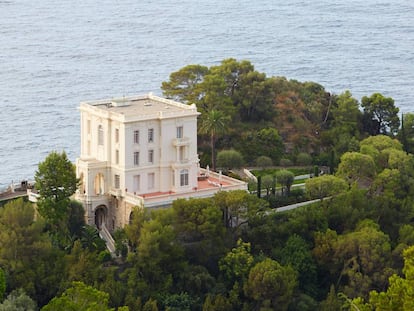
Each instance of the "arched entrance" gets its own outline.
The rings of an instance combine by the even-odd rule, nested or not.
[[[97,207],[95,211],[95,224],[98,229],[101,230],[103,225],[106,225],[108,210],[107,212],[107,208],[105,205],[101,205]]]
[[[131,211],[129,218],[129,223],[131,226],[134,216],[134,211]]]

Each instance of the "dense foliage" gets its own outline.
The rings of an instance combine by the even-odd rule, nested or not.
[[[304,154],[312,155],[316,164],[329,166],[333,168],[339,163],[340,156],[345,152],[358,148],[358,141],[370,135],[394,135],[398,133],[400,122],[397,108],[392,98],[386,97],[378,93],[363,97],[360,104],[348,90],[338,95],[327,92],[322,85],[312,82],[301,82],[294,80],[288,80],[284,77],[268,77],[263,73],[258,72],[248,60],[238,61],[232,58],[223,60],[220,64],[209,67],[198,65],[188,65],[171,74],[168,81],[163,82],[161,88],[165,96],[190,104],[195,104],[201,113],[199,125],[201,159],[203,166],[210,165],[215,166],[215,151],[234,149],[240,152],[247,165],[254,165],[258,158],[262,156],[269,157],[276,166],[283,157],[299,164],[310,159],[304,158]],[[412,118],[406,115],[406,133],[411,132]],[[407,138],[405,143],[412,146],[412,141]]]
[[[316,197],[331,197],[317,203],[285,212],[273,212],[266,201],[244,191],[220,192],[210,199],[183,199],[175,201],[171,208],[151,211],[136,208],[131,224],[115,233],[120,256],[112,260],[102,254],[93,231],[85,229],[68,250],[62,250],[54,243],[46,222],[41,219],[35,220],[33,206],[20,199],[6,204],[0,211],[0,263],[5,275],[6,295],[15,290],[19,290],[2,303],[8,305],[25,301],[34,301],[45,310],[60,308],[81,310],[80,304],[88,310],[336,310],[349,310],[359,305],[360,310],[395,310],[394,305],[403,310],[411,309],[412,296],[406,288],[410,288],[414,241],[413,205],[414,177],[413,156],[402,151],[401,143],[389,137],[380,135],[360,141],[360,150],[351,153],[365,156],[357,158],[364,164],[367,156],[372,162],[372,175],[363,170],[355,171],[344,153],[336,175],[324,175],[307,180],[307,194]],[[282,169],[279,179],[285,174]]]
[[[0,310],[17,310],[24,304],[28,310],[193,310],[357,310],[413,310],[414,216],[414,161],[410,152],[413,147],[413,117],[410,113],[403,117],[403,125],[399,130],[392,101],[376,94],[364,100],[364,112],[348,90],[340,95],[329,94],[317,83],[292,81],[277,77],[268,78],[255,70],[249,62],[230,59],[209,68],[198,65],[191,65],[171,74],[170,81],[162,83],[165,94],[188,103],[195,103],[207,121],[207,112],[215,111],[216,122],[206,122],[200,130],[207,163],[212,150],[229,151],[216,159],[227,170],[235,157],[263,168],[279,164],[281,158],[292,163],[330,165],[332,174],[315,177],[306,181],[306,196],[322,199],[314,204],[284,212],[277,212],[269,206],[277,206],[295,195],[292,173],[283,169],[271,176],[266,172],[260,177],[268,195],[276,200],[275,204],[244,191],[218,192],[213,198],[176,200],[169,209],[149,210],[135,209],[130,225],[114,233],[118,256],[110,259],[95,229],[87,226],[81,221],[82,207],[68,199],[77,181],[64,154],[54,153],[40,165],[37,175],[41,199],[37,215],[32,205],[20,199],[10,202],[0,209]],[[272,192],[277,179],[281,195]]]
[[[50,229],[50,233],[54,235],[55,243],[59,244],[62,248],[69,247],[71,236],[70,228],[76,213],[80,209],[71,208],[70,198],[75,192],[80,182],[76,177],[75,166],[69,160],[65,152],[59,153],[53,150],[46,158],[43,162],[39,163],[38,168],[35,174],[35,183],[39,196],[37,204],[37,210],[40,215],[46,222]],[[79,218],[83,220],[82,213],[78,213]]]

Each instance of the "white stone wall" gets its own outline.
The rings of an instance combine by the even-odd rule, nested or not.
[[[136,197],[155,192],[170,193],[189,192],[197,186],[198,163],[197,144],[197,118],[198,114],[194,106],[189,106],[149,95],[140,97],[158,101],[164,108],[171,104],[171,109],[166,109],[146,115],[141,115],[135,111],[128,110],[133,114],[119,113],[120,109],[116,110],[103,105],[109,101],[84,102],[80,104],[81,122],[81,154],[77,162],[77,176],[83,178],[84,183],[78,193],[78,199],[82,201],[87,210],[87,219],[91,225],[95,220],[95,213],[97,209],[106,210],[105,221],[107,228],[111,230],[115,227],[120,227],[129,222],[129,218],[134,202],[141,202]],[[180,172],[184,169],[188,170],[188,186],[180,186]],[[148,142],[148,129],[154,130],[153,142]],[[99,145],[99,125],[103,130],[103,144]],[[139,165],[134,165],[134,152],[139,152]],[[137,129],[139,133],[139,144],[134,143],[134,133]],[[182,138],[177,138],[177,127],[183,127]],[[119,188],[115,189],[115,175],[119,175]],[[153,162],[149,164],[149,150],[153,150]],[[151,176],[153,176],[153,187],[149,188]],[[140,187],[136,189],[138,179]]]

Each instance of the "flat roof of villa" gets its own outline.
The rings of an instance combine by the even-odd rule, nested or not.
[[[138,115],[141,117],[152,117],[156,115],[161,116],[162,114],[167,115],[173,115],[179,113],[183,113],[199,114],[195,105],[190,105],[184,104],[168,99],[156,96],[150,93],[145,95],[114,98],[94,101],[85,101],[81,102],[81,108],[89,106],[99,110],[117,114],[131,116]]]

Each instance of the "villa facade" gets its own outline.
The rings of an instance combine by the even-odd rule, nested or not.
[[[205,169],[200,168],[197,150],[197,118],[199,113],[194,105],[187,105],[149,94],[142,96],[135,96],[96,101],[80,102],[81,124],[81,155],[76,161],[77,175],[81,182],[81,186],[75,197],[84,205],[88,224],[95,224],[99,229],[104,227],[110,231],[129,223],[134,206],[147,207],[158,207],[170,205],[176,198],[208,197],[221,190],[247,189],[246,183]]]

